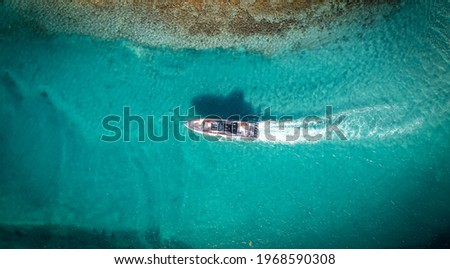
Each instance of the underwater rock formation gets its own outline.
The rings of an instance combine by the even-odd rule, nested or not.
[[[308,36],[311,31],[323,30],[335,25],[357,20],[362,24],[371,23],[380,12],[385,14],[391,12],[397,1],[389,0],[369,0],[357,1],[353,0],[335,1],[311,0],[272,1],[252,0],[191,0],[183,1],[179,0],[165,1],[148,0],[144,1],[132,0],[123,1],[115,0],[76,0],[72,1],[56,0],[41,0],[17,1],[5,0],[5,4],[17,10],[27,18],[39,23],[49,32],[85,34],[105,38],[124,38],[153,46],[168,46],[174,48],[191,48],[200,49],[221,47],[225,48],[232,47],[269,52],[273,52],[286,47],[303,47],[310,43]]]

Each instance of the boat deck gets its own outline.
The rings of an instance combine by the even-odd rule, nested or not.
[[[237,137],[248,138],[256,138],[258,135],[258,123],[225,120],[215,119],[203,119],[199,120],[194,120],[187,123],[186,127],[196,132],[200,132],[215,136]]]

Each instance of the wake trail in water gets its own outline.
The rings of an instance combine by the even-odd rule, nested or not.
[[[385,106],[368,107],[349,110],[333,115],[332,122],[334,123],[337,118],[343,115],[344,119],[337,126],[347,140],[378,139],[409,134],[417,131],[424,123],[424,116],[419,113],[414,113],[420,115],[415,115],[409,111],[407,107],[398,106],[384,105]],[[305,128],[304,119],[298,119],[290,121],[264,121],[259,123],[259,136],[257,141],[268,143],[297,144],[298,143],[316,143],[326,140],[327,123],[324,117],[321,122],[311,122],[307,124],[308,129],[305,133]],[[332,140],[340,140],[339,136],[334,132],[332,132]]]

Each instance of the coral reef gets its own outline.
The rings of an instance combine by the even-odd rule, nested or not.
[[[17,10],[27,18],[38,22],[42,27],[50,32],[58,32],[84,34],[104,38],[125,38],[153,46],[168,46],[174,48],[193,48],[200,49],[221,47],[226,48],[231,47],[258,50],[274,51],[281,48],[302,46],[312,29],[325,29],[351,21],[360,20],[363,13],[361,24],[373,19],[380,12],[391,12],[397,1],[391,0],[371,0],[356,1],[352,0],[334,1],[312,0],[271,1],[255,0],[221,0],[217,1],[201,0],[144,1],[130,0],[126,1],[112,0],[75,0],[70,2],[61,0],[43,0],[17,1],[5,0],[6,4]]]

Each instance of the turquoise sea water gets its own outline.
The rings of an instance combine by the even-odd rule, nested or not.
[[[350,23],[340,38],[305,48],[268,55],[238,50],[172,50],[168,48],[149,48],[124,40],[98,40],[85,36],[49,35],[35,23],[24,20],[5,7],[1,9],[0,28],[0,247],[48,247],[249,248],[249,241],[254,248],[378,248],[449,247],[450,237],[450,46],[450,4],[446,1],[403,3],[397,11],[363,26]],[[101,125],[102,118],[112,114],[121,115],[124,106],[129,106],[134,115],[170,115],[178,105],[185,112],[193,103],[201,114],[258,112],[269,106],[275,115],[292,115],[297,119],[310,115],[325,116],[325,105],[332,105],[335,113],[346,115],[343,127],[348,140],[323,140],[313,143],[301,143],[177,141],[171,136],[167,142],[137,142],[136,125],[132,129],[132,142],[107,143],[99,140],[106,132]]]

